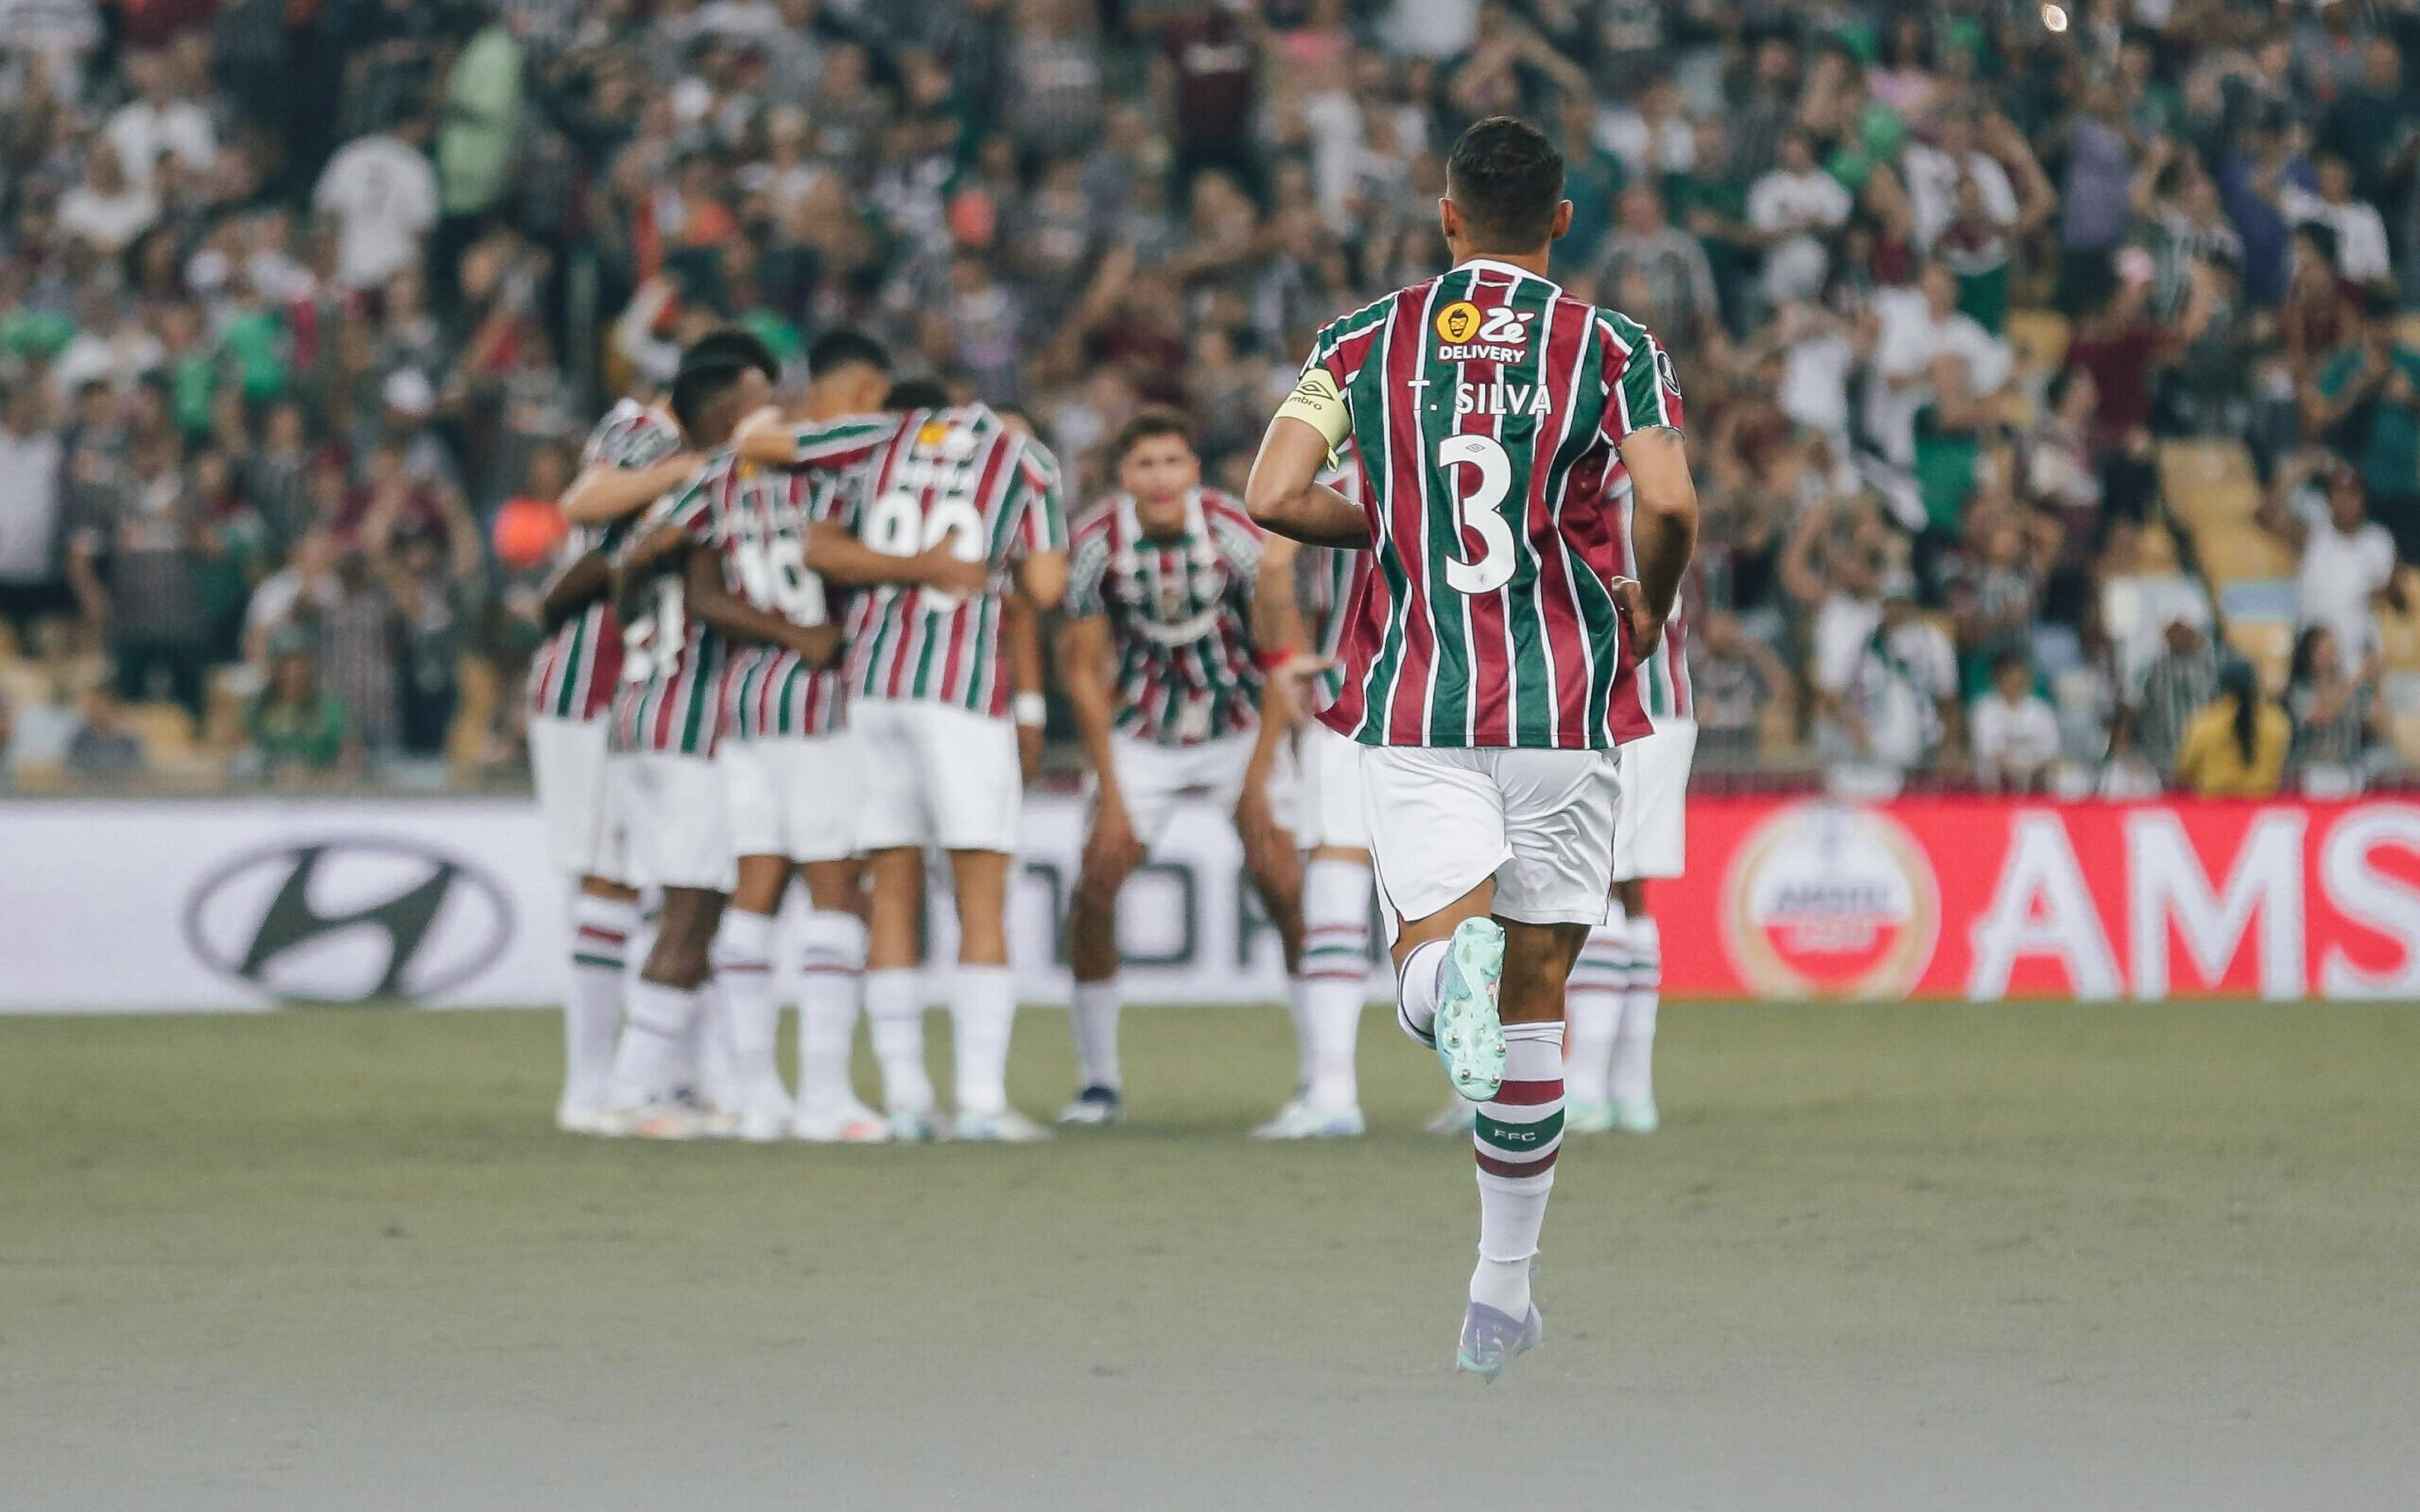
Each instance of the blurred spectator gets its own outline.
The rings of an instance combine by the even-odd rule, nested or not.
[[[181,466],[181,444],[174,432],[158,423],[130,439],[121,461],[107,462],[98,475],[83,479],[78,526],[70,545],[69,576],[88,625],[104,636],[115,663],[117,695],[130,701],[145,701],[163,692],[199,719],[204,708],[204,673],[212,649],[203,590],[203,512]]]
[[[1688,646],[1693,702],[1699,727],[1699,753],[1711,769],[1745,769],[1755,764],[1766,710],[1778,707],[1786,717],[1794,702],[1794,682],[1785,665],[1771,648],[1746,634],[1737,614],[1716,609],[1704,615],[1693,628]]]
[[[58,435],[47,424],[47,402],[40,383],[22,376],[0,378],[0,619],[8,625],[20,648],[31,647],[35,625],[63,615],[74,606],[66,582],[62,552],[63,453]]]
[[[69,771],[79,779],[99,782],[123,781],[142,775],[148,765],[142,740],[125,724],[122,711],[112,690],[99,686],[84,695],[79,721],[69,742],[66,764]]]
[[[2367,517],[2365,480],[2358,470],[2320,452],[2302,453],[2281,474],[2257,520],[2298,554],[2298,624],[2330,629],[2336,653],[2357,666],[2377,653],[2381,643],[2377,609],[2382,603],[2404,611],[2409,606],[2397,569],[2396,544],[2386,530]]]
[[[2027,792],[2037,790],[2061,750],[2061,733],[2055,711],[2034,691],[2035,674],[2031,663],[2022,652],[2011,650],[2000,653],[1991,667],[1990,690],[1975,701],[1970,717],[1971,744],[1978,782],[1990,791]]]
[[[2369,511],[2387,527],[2407,555],[2420,549],[2420,351],[2399,339],[2396,301],[2383,291],[2373,291],[2366,298],[2360,318],[2350,323],[2344,342],[2323,360],[2302,397],[2306,434],[2333,446],[2353,460],[2367,484]]]
[[[288,631],[271,648],[271,679],[246,714],[244,764],[253,774],[266,779],[289,783],[333,774],[346,766],[358,766],[359,748],[349,733],[352,723],[339,696],[320,687],[318,663],[304,636]]]
[[[2297,638],[2286,695],[2287,710],[2292,721],[2291,761],[2296,767],[2351,773],[2361,762],[2382,705],[2376,697],[2381,663],[2374,650],[2354,670],[2345,667],[2340,641],[2326,625],[2311,625]]]
[[[2269,797],[2279,791],[2291,739],[2291,724],[2286,713],[2261,695],[2257,672],[2247,662],[2232,661],[2220,671],[2216,698],[2192,718],[2176,755],[2175,770],[2180,787],[2198,796]]]
[[[354,139],[330,160],[314,193],[314,208],[334,219],[337,238],[335,274],[341,286],[351,289],[375,288],[414,263],[425,237],[438,221],[439,206],[435,173],[423,148],[427,128],[415,120]]]
[[[2130,685],[2114,740],[2115,751],[2134,756],[2152,772],[2165,774],[2174,768],[2190,722],[2217,692],[2222,666],[2202,622],[2180,610],[2171,611],[2164,625],[2163,646]]]
[[[1956,726],[1958,680],[1954,654],[1947,635],[1918,613],[1914,578],[1902,569],[1893,569],[1883,582],[1869,614],[1845,600],[1836,611],[1830,604],[1816,650],[1816,685],[1820,713],[1819,746],[1831,761],[1867,764],[1900,774],[1929,766],[1952,736]]]

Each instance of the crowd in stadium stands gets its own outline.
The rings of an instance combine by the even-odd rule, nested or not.
[[[1233,488],[1321,321],[1443,264],[1435,209],[1445,146],[1481,115],[1518,112],[1558,135],[1575,210],[1558,276],[1654,329],[1677,362],[1707,522],[1688,600],[1706,769],[1826,768],[2014,788],[2151,785],[2248,792],[2374,780],[2420,733],[2420,623],[2408,619],[2402,563],[2420,550],[2420,346],[2413,342],[2420,8],[2410,0],[2087,0],[2080,6],[1693,0],[0,0],[0,719],[16,779],[206,773],[211,779],[474,779],[519,771],[517,687],[579,437],[613,396],[661,379],[686,335],[737,319],[792,359],[823,329],[860,326],[967,396],[1022,403],[1092,499],[1104,440],[1146,401],[1189,408],[1215,476]]]

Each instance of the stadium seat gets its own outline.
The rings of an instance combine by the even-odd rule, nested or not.
[[[191,715],[180,705],[164,702],[126,704],[122,713],[129,728],[137,735],[153,765],[175,764],[192,754],[195,748],[195,733]]]
[[[2257,619],[2230,622],[2226,632],[2228,642],[2252,662],[2260,673],[2264,686],[2273,693],[2283,692],[2296,639],[2296,627],[2289,620]]]
[[[2011,310],[2007,316],[2006,338],[2015,353],[2021,372],[2043,373],[2055,371],[2064,363],[2071,338],[2071,329],[2067,318],[2052,309]]]
[[[2292,553],[2282,542],[2253,525],[2218,523],[2195,532],[2195,545],[2202,570],[2214,586],[2247,580],[2266,580],[2293,578],[2298,565]]]
[[[2389,608],[2381,609],[2379,615],[2382,642],[2382,656],[2385,667],[2391,671],[2420,671],[2420,569],[2406,566],[2398,574],[2408,602],[2413,606],[2410,612],[2398,612]]]
[[[2248,525],[2260,505],[2262,495],[2249,453],[2241,441],[2230,440],[2169,440],[2161,446],[2157,463],[2163,493],[2172,513],[2200,534],[2221,525]]]

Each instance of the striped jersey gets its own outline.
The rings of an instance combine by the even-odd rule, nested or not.
[[[621,631],[611,605],[601,598],[590,604],[551,635],[534,655],[529,676],[529,714],[586,722],[600,717],[611,704],[620,674],[623,650]],[[588,437],[580,461],[582,469],[605,464],[633,470],[648,467],[677,451],[683,438],[670,416],[626,398],[614,406]],[[561,550],[562,569],[591,552],[616,549],[634,515],[598,527],[573,527]]]
[[[802,427],[794,432],[793,463],[812,471],[861,468],[848,488],[843,520],[864,545],[892,555],[911,556],[946,542],[962,560],[988,562],[993,573],[988,590],[969,599],[916,586],[885,585],[857,594],[851,600],[845,625],[846,686],[853,697],[939,702],[1004,719],[1011,693],[1002,643],[1003,597],[1009,566],[1029,553],[1066,550],[1067,532],[1057,464],[1047,449],[1021,437],[986,406],[977,405],[892,416],[859,417]]]
[[[1386,298],[1326,327],[1283,412],[1324,416],[1332,445],[1349,436],[1362,458],[1375,559],[1348,607],[1342,639],[1344,687],[1321,719],[1364,745],[1602,749],[1650,732],[1611,581],[1622,568],[1620,442],[1637,429],[1680,424],[1682,403],[1668,358],[1643,327],[1622,316],[1568,297],[1553,281],[1483,258]]]
[[[643,579],[625,588],[623,598],[623,676],[613,704],[607,740],[610,751],[713,755],[721,735],[720,701],[723,641],[690,610],[686,594],[686,553],[675,550],[658,559]],[[709,462],[680,489],[659,501],[634,526],[622,549],[626,552],[670,526],[691,537],[692,548],[716,547],[719,519],[709,479],[731,471]]]
[[[723,476],[714,481],[715,464],[708,465],[706,486],[717,516],[714,535],[721,548],[727,584],[737,598],[804,627],[825,624],[830,618],[826,585],[805,563],[810,526],[835,514],[845,480],[838,474],[735,463],[726,454],[719,457]],[[844,686],[838,669],[812,666],[793,648],[733,641],[723,651],[721,731],[735,739],[821,735],[837,732],[845,722]]]
[[[1237,501],[1214,489],[1197,488],[1187,495],[1182,531],[1171,538],[1146,535],[1132,496],[1121,493],[1104,502],[1075,529],[1071,547],[1067,611],[1074,616],[1106,616],[1113,653],[1114,728],[1133,737],[1168,746],[1186,746],[1256,730],[1263,682],[1249,621],[1264,537]]]
[[[1696,710],[1686,651],[1688,583],[1676,595],[1656,650],[1637,667],[1638,691],[1645,712],[1660,729],[1667,720],[1696,720]],[[1639,575],[1631,526],[1635,494],[1624,475],[1620,494],[1621,575],[1635,579]]]

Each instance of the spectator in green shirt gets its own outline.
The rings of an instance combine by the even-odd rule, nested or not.
[[[2371,516],[2388,528],[2406,561],[2420,557],[2420,351],[2398,339],[2397,303],[2390,292],[2372,290],[2346,340],[2324,361],[2302,397],[2306,436],[2326,443],[2354,462],[2368,486]]]
[[[248,714],[246,761],[260,776],[274,780],[291,781],[334,774],[358,766],[358,747],[346,738],[347,718],[342,700],[320,687],[318,664],[305,633],[283,632],[271,646],[273,660],[269,683]]]

